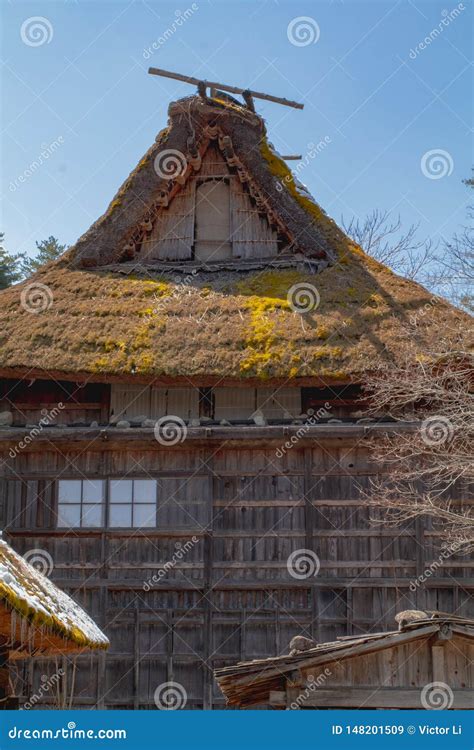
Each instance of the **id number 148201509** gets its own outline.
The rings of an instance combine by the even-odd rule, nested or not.
[[[348,725],[344,726],[340,725],[332,725],[331,729],[333,735],[349,734],[372,735],[400,735],[404,733],[405,729],[403,725],[353,725],[355,726]]]

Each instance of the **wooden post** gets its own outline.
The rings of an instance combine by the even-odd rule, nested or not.
[[[135,598],[134,619],[134,654],[133,677],[133,706],[134,710],[139,710],[139,683],[140,661],[140,615],[139,608],[140,598]]]
[[[2,639],[0,643],[0,709],[6,709],[9,695],[9,677],[8,658],[9,654],[7,646],[7,639]]]
[[[445,655],[445,647],[437,642],[431,647],[432,665],[432,676],[434,682],[446,682]]]
[[[312,474],[312,449],[308,447],[303,449],[302,454],[304,465],[304,489],[305,511],[305,547],[314,552],[315,542],[314,530],[315,526],[315,509],[313,503],[313,486],[314,482]],[[318,604],[319,590],[314,584],[313,579],[309,578],[308,582],[310,586],[311,620],[310,635],[318,641],[320,636],[319,608]]]

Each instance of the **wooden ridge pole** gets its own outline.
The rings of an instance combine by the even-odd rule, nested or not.
[[[241,94],[247,93],[253,97],[273,102],[298,109],[304,109],[304,104],[283,98],[251,90],[209,81],[199,79],[189,76],[187,76],[157,68],[150,67],[148,71],[149,74],[168,78],[185,82],[196,86],[203,84],[212,90],[219,89],[232,93]]]

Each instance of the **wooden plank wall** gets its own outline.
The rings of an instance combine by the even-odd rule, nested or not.
[[[199,388],[191,387],[173,387],[169,388],[152,386],[121,384],[113,383],[111,387],[111,415],[126,419],[141,416],[156,419],[166,415],[172,415],[187,420],[200,416],[199,399]],[[271,420],[279,420],[298,417],[301,413],[301,389],[289,387],[271,388],[243,388],[217,387],[212,389],[214,401],[214,419],[219,420],[249,420],[258,408],[265,418]]]
[[[324,642],[340,635],[392,629],[396,611],[416,606],[472,616],[472,563],[453,556],[436,569],[424,585],[410,589],[410,583],[439,557],[438,539],[429,523],[417,523],[400,530],[371,525],[359,492],[368,488],[375,469],[364,445],[337,438],[323,442],[302,441],[279,459],[272,443],[200,443],[193,450],[184,444],[171,448],[146,444],[139,449],[117,450],[104,443],[39,451],[24,451],[11,460],[6,452],[0,464],[0,521],[15,549],[22,553],[34,548],[47,550],[54,560],[53,580],[75,597],[107,632],[112,644],[107,657],[83,657],[77,674],[76,707],[154,708],[154,691],[161,683],[173,680],[185,686],[189,708],[222,708],[224,701],[212,679],[212,669],[239,661],[285,653],[291,637],[302,632]],[[78,529],[67,533],[55,529],[55,478],[111,476],[156,477],[160,486],[157,529],[137,530]],[[286,568],[289,554],[302,548],[314,551],[322,562],[319,575],[295,580]],[[144,591],[143,583],[158,574],[158,583]],[[45,668],[40,662],[33,667],[34,675],[41,675]],[[158,573],[168,561],[176,561],[163,576]],[[176,551],[185,548],[187,553],[177,562]],[[24,684],[34,679],[25,667]],[[452,497],[463,497],[458,487]]]

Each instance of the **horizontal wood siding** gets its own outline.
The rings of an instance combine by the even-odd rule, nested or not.
[[[168,450],[156,443],[134,451],[133,446],[111,449],[101,442],[72,449],[21,452],[14,460],[4,454],[0,467],[0,512],[7,538],[21,554],[33,548],[46,550],[54,560],[52,579],[80,602],[106,631],[112,643],[107,657],[80,657],[75,705],[79,707],[154,708],[154,690],[169,679],[184,684],[190,708],[223,707],[224,701],[212,679],[211,670],[231,663],[285,653],[292,636],[305,633],[325,642],[346,634],[393,629],[395,612],[418,606],[472,616],[473,562],[454,556],[444,561],[420,588],[409,585],[439,557],[439,537],[428,521],[394,529],[371,523],[361,498],[376,470],[364,445],[329,438],[320,444],[303,440],[278,458],[275,443],[201,445],[192,450],[183,444]],[[68,533],[55,529],[55,479],[95,477],[157,478],[158,484],[158,526],[150,530],[76,529]],[[321,563],[318,575],[297,579],[289,572],[288,556],[302,549],[314,551]],[[391,663],[381,660],[373,668],[396,685],[410,685],[409,665],[394,678]],[[452,654],[452,674],[464,674],[464,653]],[[34,666],[34,680],[46,669],[42,661]],[[32,687],[26,679],[19,681],[26,696]],[[463,497],[461,487],[454,487],[453,498]],[[459,685],[464,678],[454,676],[453,686]],[[426,679],[421,659],[420,679]]]

